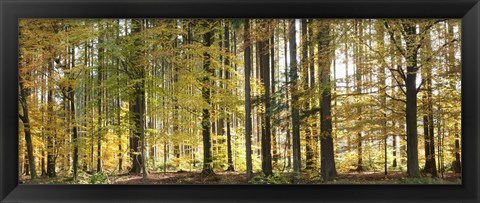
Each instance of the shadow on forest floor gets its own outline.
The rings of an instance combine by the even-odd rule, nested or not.
[[[290,184],[293,177],[293,173],[285,173],[277,174],[272,178],[263,176],[259,173],[254,173],[254,179],[250,182],[247,181],[246,176],[244,172],[218,172],[213,175],[203,175],[197,172],[178,171],[180,172],[151,172],[145,180],[141,176],[125,174],[114,175],[108,176],[108,180],[104,184],[139,184],[143,185],[158,184],[232,184]],[[318,172],[305,172],[301,174],[299,184],[461,184],[461,174],[445,173],[443,178],[432,178],[425,175],[420,178],[405,178],[405,173],[400,171],[391,171],[386,177],[383,173],[365,172],[351,172],[339,173],[334,181],[323,182]],[[20,178],[20,184],[89,184],[89,182],[80,182],[74,183],[72,177],[63,177],[49,178],[41,177],[31,182],[26,175]]]
[[[318,173],[302,173],[299,184],[461,184],[461,179],[460,174],[446,173],[443,178],[433,178],[429,177],[415,178],[404,178],[405,174],[402,172],[391,172],[386,177],[383,173],[363,172],[351,172],[347,173],[339,173],[335,181],[322,182]],[[116,184],[251,184],[246,179],[245,172],[217,172],[216,174],[208,176],[203,175],[197,172],[169,172],[165,173],[151,173],[146,180],[139,176],[126,176],[114,178],[113,183]],[[289,182],[293,177],[293,173],[284,173],[275,175]],[[260,177],[261,173],[255,173],[254,177]],[[253,182],[254,184],[258,184],[260,182]],[[274,183],[267,183],[268,184],[276,184]]]

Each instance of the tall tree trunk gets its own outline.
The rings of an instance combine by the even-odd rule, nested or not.
[[[264,99],[265,111],[264,115],[264,119],[262,119],[262,137],[261,141],[262,153],[262,169],[263,173],[267,176],[272,176],[272,167],[271,144],[271,123],[270,102],[270,77],[268,45],[268,39],[262,39],[258,42],[260,53],[260,67],[262,74],[262,79],[265,91]]]
[[[455,123],[454,131],[455,139],[455,159],[453,163],[453,169],[455,173],[461,173],[462,171],[461,159],[460,154],[460,140],[458,124],[459,123]]]
[[[43,81],[41,85],[41,89],[40,100],[43,102],[41,103],[45,102],[45,95],[47,84],[45,78],[46,77],[43,73],[41,76],[41,80]],[[45,132],[45,109],[42,105],[41,110],[41,125],[44,126],[43,128],[42,126],[41,137],[42,141],[45,141],[46,137],[45,136],[46,132]],[[46,156],[45,155],[45,148],[42,147],[41,152],[40,164],[41,170],[41,176],[45,176],[46,175],[45,166],[45,160]]]
[[[355,84],[354,82],[356,94],[361,94],[362,83],[363,65],[363,56],[361,55],[363,50],[362,51],[361,45],[357,44],[356,45],[354,49],[355,49],[354,57],[355,63]],[[357,133],[357,141],[356,139],[357,147],[357,167],[356,171],[360,172],[364,170],[363,167],[363,151],[362,144],[363,140],[362,136],[362,132],[360,129]],[[355,35],[360,38],[364,37],[363,36],[363,28],[360,20],[355,20]],[[356,110],[357,112],[358,120],[361,121],[362,119],[362,110],[361,106],[358,106]]]
[[[20,76],[20,94],[19,98],[21,106],[23,111],[23,115],[18,114],[20,119],[23,123],[23,125],[27,150],[28,166],[27,171],[27,175],[30,174],[30,176],[31,180],[35,180],[37,176],[35,166],[35,158],[33,152],[32,135],[31,137],[30,121],[28,108],[27,99],[26,99],[30,94],[30,89],[25,87],[24,83],[24,79]]]
[[[302,47],[301,57],[302,79],[303,91],[307,91],[309,87],[309,61],[308,52],[309,44],[307,29],[307,19],[302,19],[301,24],[301,49]],[[310,170],[314,169],[315,165],[314,160],[314,144],[311,129],[308,123],[307,119],[305,119],[305,139],[306,143],[305,147],[306,159],[306,164],[305,169]],[[310,109],[310,104],[307,100],[303,107],[305,112]]]
[[[321,24],[319,35],[319,45],[318,43],[319,56],[320,82],[321,82],[323,89],[321,96],[320,118],[321,126],[321,142],[321,176],[324,181],[330,181],[334,179],[336,175],[336,169],[334,157],[334,151],[332,133],[332,126],[331,103],[331,86],[330,75],[331,53],[329,49],[331,38],[330,32],[330,28],[328,22],[320,22]]]
[[[55,116],[51,114],[54,114],[53,108],[54,104],[54,98],[53,69],[53,61],[49,63],[48,68],[48,90],[47,97],[48,125],[47,129],[48,133],[47,138],[47,176],[50,177],[55,177],[56,175],[56,160],[54,152],[54,144],[56,135],[55,130],[52,125],[54,124]]]
[[[448,66],[448,71],[452,73],[454,73],[458,71],[456,67],[459,67],[456,65],[455,54],[455,48],[454,43],[457,43],[452,41],[454,38],[454,32],[453,25],[450,21],[446,24],[448,25],[447,32],[447,39],[451,42],[450,46],[448,46],[447,62]],[[460,134],[458,126],[459,124],[457,120],[454,126],[454,132],[455,142],[454,146],[455,152],[455,159],[452,164],[454,172],[459,173],[463,172],[462,171],[461,159],[460,154],[461,150],[460,149],[460,138],[459,134]],[[458,80],[454,78],[454,74],[451,74],[451,78],[449,84],[451,90],[455,90],[455,82],[452,81],[457,81]],[[433,140],[434,142],[433,133],[433,116],[432,118],[432,137],[430,138],[431,146],[430,146],[433,153],[433,157],[435,157],[434,154],[434,147]],[[431,90],[429,92],[431,95]],[[431,85],[431,81],[430,79],[430,83]]]
[[[211,127],[210,118],[210,111],[208,107],[203,109],[202,118],[202,127],[203,147],[204,153],[202,174],[209,175],[214,173],[212,165],[213,159],[211,151],[211,136],[210,131]],[[214,74],[214,70],[210,67],[211,63],[211,57],[209,52],[205,52],[204,54],[203,69],[206,73],[203,79],[202,95],[205,102],[211,107],[211,100],[210,96],[211,92],[210,88],[211,82],[208,76],[212,76]],[[211,28],[211,19],[204,26],[208,31],[203,35],[204,45],[209,48],[213,43],[214,32]]]
[[[315,47],[313,42],[314,38],[313,31],[314,24],[313,23],[313,19],[309,19],[308,24],[309,26],[307,31],[308,33],[308,37],[309,41],[308,45],[309,59],[309,76],[310,74],[309,82],[310,88],[314,87],[315,85],[315,77],[314,49]],[[319,167],[318,161],[319,159],[319,136],[318,134],[319,130],[318,128],[319,114],[317,113],[313,115],[313,119],[314,121],[311,126],[312,148],[313,153],[312,154],[313,157],[312,162],[312,167],[318,169]],[[319,100],[312,98],[309,103],[310,103],[310,109],[313,108],[314,104]]]
[[[70,104],[70,113],[72,125],[72,140],[74,149],[73,156],[73,177],[75,181],[77,179],[78,169],[78,141],[79,143],[78,136],[78,130],[76,118],[75,95],[75,90],[70,86],[68,90],[69,94]],[[72,55],[71,58],[71,69],[75,69],[75,49],[74,46],[71,50]],[[76,80],[70,76],[70,80]]]
[[[245,120],[245,134],[246,156],[246,168],[247,180],[249,180],[253,177],[252,162],[252,153],[251,138],[252,132],[251,103],[251,99],[250,95],[251,91],[250,84],[251,62],[251,53],[250,30],[250,26],[249,19],[245,19],[244,30],[244,60],[245,68],[244,72],[245,76],[245,115],[246,113]]]
[[[404,23],[403,28],[406,34],[405,39],[406,46],[406,50],[405,57],[407,65],[406,82],[406,117],[407,139],[407,170],[408,176],[413,177],[419,177],[420,175],[418,160],[418,144],[417,121],[417,94],[416,81],[418,68],[417,65],[417,56],[416,39],[415,39],[417,35],[416,26],[409,23]]]
[[[145,95],[145,83],[143,80],[145,76],[145,68],[141,64],[141,57],[143,53],[141,50],[141,47],[143,43],[141,39],[136,38],[134,42],[135,49],[133,55],[131,59],[133,70],[133,76],[137,81],[134,85],[133,98],[131,98],[131,111],[133,115],[134,126],[135,126],[132,139],[131,146],[133,157],[132,163],[132,167],[130,173],[136,174],[140,174],[142,171],[142,177],[146,179],[147,175],[145,157],[145,127],[144,123]],[[132,19],[132,30],[131,35],[139,35],[142,28],[142,19]]]
[[[299,109],[296,105],[299,99],[298,92],[298,74],[296,46],[296,29],[295,20],[290,20],[289,27],[289,40],[290,62],[290,68],[291,88],[290,86],[292,101],[292,108],[291,112],[292,122],[292,129],[293,161],[294,177],[293,182],[298,183],[298,176],[300,172],[301,166],[301,161],[300,138],[300,128],[299,113]]]
[[[383,138],[384,174],[386,176],[388,172],[388,145],[387,122],[387,107],[386,84],[387,86],[386,79],[386,75],[385,68],[379,65],[378,70],[379,73],[378,78],[380,87],[379,88],[381,112],[381,120],[380,118],[381,131]],[[386,53],[384,40],[385,34],[385,30],[383,24],[381,24],[381,21],[376,21],[375,26],[376,37],[375,39],[377,43],[377,50],[381,53]],[[371,41],[369,41],[369,46],[371,46]],[[371,34],[371,31],[368,33]]]
[[[289,94],[288,87],[290,83],[289,80],[289,73],[287,56],[289,53],[287,52],[288,44],[288,25],[287,20],[284,20],[284,49],[285,77],[285,83],[287,87],[287,92],[286,90],[285,95],[286,106],[287,111],[291,112],[291,109],[289,101]],[[291,151],[291,138],[290,123],[287,119],[286,124],[286,141],[285,146],[286,161],[287,163],[285,167],[290,168],[292,164]]]
[[[102,85],[103,81],[103,74],[104,58],[103,37],[102,35],[98,38],[98,42],[100,45],[98,51],[98,60],[99,66],[98,64],[97,81],[97,112],[98,110],[97,126],[97,172],[102,172],[102,146],[103,130],[102,123],[103,125],[102,116],[102,107],[103,89]]]
[[[270,84],[271,90],[271,94],[275,95],[276,88],[275,87],[275,30],[275,26],[273,26],[272,31],[271,29],[272,33],[270,40],[270,58],[271,56],[270,63],[270,68],[271,72],[270,74],[270,78],[271,86]],[[278,164],[278,155],[277,142],[276,127],[272,125],[271,133],[272,147],[272,158],[274,166],[275,168]],[[275,115],[272,114],[273,119],[275,119]],[[272,101],[272,102],[275,101],[275,97]]]
[[[226,118],[226,124],[227,148],[227,162],[228,166],[227,171],[234,171],[233,157],[232,146],[231,122],[231,114],[227,108],[224,109],[224,110]],[[230,33],[229,24],[226,22],[224,29],[224,36],[226,53],[230,53]],[[224,60],[225,70],[225,78],[228,80],[232,79],[231,78],[230,63],[229,56],[226,56]],[[227,84],[225,84],[225,88],[230,89],[230,86]]]
[[[424,171],[431,174],[435,178],[437,175],[435,154],[434,129],[433,116],[433,101],[432,78],[432,67],[426,59],[429,57],[425,52],[421,52],[421,60],[425,60],[425,63],[422,69],[422,80],[426,81],[425,86],[427,92],[423,99],[423,102],[426,108],[426,110],[423,116],[424,130],[424,138],[425,160],[425,164]],[[425,50],[431,50],[431,38],[429,32],[425,38],[424,44],[423,45]]]

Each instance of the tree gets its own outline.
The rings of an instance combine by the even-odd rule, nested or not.
[[[232,126],[231,119],[231,112],[230,114],[231,109],[225,107],[224,112],[225,112],[227,129],[226,131],[227,139],[227,162],[228,166],[227,171],[235,171],[235,170],[233,162],[232,141],[231,124]],[[227,22],[224,27],[224,33],[225,47],[226,53],[230,53],[230,32],[229,25]],[[225,59],[224,63],[225,67],[225,76],[226,80],[232,79],[231,78],[231,72],[229,69],[231,65],[229,60],[230,56],[226,56]],[[225,84],[225,88],[230,88],[230,86]]]
[[[292,122],[292,130],[293,164],[294,173],[295,173],[293,182],[295,183],[299,182],[297,176],[300,171],[301,167],[301,161],[300,138],[300,123],[298,102],[299,98],[298,93],[298,71],[297,64],[296,35],[296,29],[295,20],[289,20],[289,30],[288,34],[289,38],[290,63],[290,87],[292,102],[291,114]]]
[[[321,176],[324,181],[329,181],[334,179],[336,175],[336,171],[334,155],[334,151],[332,133],[331,97],[331,89],[330,70],[331,58],[330,43],[332,39],[331,37],[329,24],[325,22],[320,22],[320,30],[318,34],[319,41],[318,46],[319,53],[318,66],[320,70],[320,78],[319,80],[322,86],[320,113],[320,126],[321,132],[320,136],[321,148]]]
[[[271,127],[270,92],[270,69],[269,60],[270,58],[269,53],[268,38],[262,37],[259,40],[257,49],[259,49],[260,55],[260,63],[261,75],[264,88],[264,106],[265,110],[264,117],[262,120],[262,138],[261,142],[262,154],[262,169],[263,173],[267,176],[271,176],[273,172],[272,171],[272,166],[271,143]],[[264,29],[268,29],[268,26],[264,24],[260,24]]]
[[[429,57],[427,54],[431,54],[429,50],[432,50],[431,44],[431,40],[430,35],[426,35],[423,49],[420,55],[421,60],[424,64],[422,70],[422,80],[426,81],[425,83],[426,95],[423,96],[423,102],[425,106],[425,112],[423,116],[424,134],[425,163],[424,170],[425,172],[429,173],[434,177],[438,176],[437,175],[435,153],[434,130],[433,107],[432,68],[429,62],[425,60]]]
[[[362,85],[363,65],[364,65],[362,53],[363,53],[363,49],[362,46],[357,44],[355,47],[354,55],[355,59],[355,83],[354,83],[356,94],[360,95],[362,92]],[[356,139],[357,145],[357,171],[363,171],[363,154],[362,141],[363,143],[362,135],[362,131],[358,131],[357,134],[357,141]],[[355,34],[360,38],[364,37],[363,34],[363,29],[364,29],[361,23],[361,21],[357,20],[355,20]],[[362,108],[363,107],[359,106],[356,109],[358,118],[358,122],[362,122]]]
[[[441,179],[448,170],[448,177],[461,175],[461,139],[461,91],[460,46],[456,42],[460,37],[459,21],[440,19],[359,19],[347,20],[285,19],[232,19],[63,19],[25,19],[20,21],[19,96],[19,144],[19,180],[27,183],[41,171],[45,178],[34,180],[40,183],[52,181],[54,176],[72,183],[91,181],[88,174],[116,176],[128,170],[127,176],[148,176],[148,172],[163,172],[163,176],[179,176],[185,173],[212,175],[217,170],[231,177],[245,172],[250,183],[277,181],[277,177],[293,177],[293,183],[317,183],[316,179],[307,179],[319,170],[323,183],[343,178],[342,173],[355,170],[376,173],[371,177],[380,177],[387,173],[389,166],[397,167],[396,172],[408,165],[408,176],[415,177],[415,167],[435,176],[437,168]],[[422,126],[418,140],[412,139],[412,129]],[[254,178],[253,169],[258,167],[265,174]],[[371,173],[355,173],[354,178],[366,176]],[[159,182],[179,179],[161,178]],[[206,178],[206,183],[212,182],[214,178]],[[236,32],[243,32],[238,39]]]
[[[131,153],[133,154],[132,167],[130,171],[131,173],[138,174],[142,171],[143,178],[147,177],[145,157],[145,127],[144,123],[145,97],[145,84],[144,80],[145,74],[145,68],[142,59],[142,49],[143,43],[141,38],[141,34],[143,21],[142,19],[132,19],[132,30],[131,34],[134,39],[133,46],[133,50],[130,61],[130,71],[129,69],[130,77],[135,81],[132,85],[133,89],[133,94],[130,103],[133,121],[134,121],[134,128],[131,146],[133,150]]]
[[[214,70],[211,67],[211,56],[208,51],[204,53],[203,70],[205,71],[205,75],[202,80],[203,84],[202,91],[202,95],[204,100],[208,106],[203,108],[202,121],[203,151],[204,149],[203,165],[202,174],[209,175],[214,173],[212,165],[213,158],[211,152],[211,139],[210,130],[211,126],[210,119],[210,114],[211,100],[210,96],[211,92],[210,88],[211,82],[209,78],[214,74]],[[212,20],[208,20],[203,26],[208,30],[203,36],[204,46],[209,47],[213,44],[214,31],[210,28]]]
[[[309,42],[307,30],[307,19],[302,19],[301,24],[301,38],[302,44],[301,63],[303,82],[303,91],[308,91],[310,83],[309,72],[310,72],[310,68],[309,64],[311,63],[309,56]],[[305,169],[310,170],[314,169],[316,165],[315,160],[314,153],[316,142],[314,142],[313,135],[311,128],[308,126],[305,120],[305,136],[306,146],[305,144],[306,152],[306,165]],[[310,102],[306,101],[304,105],[304,111],[308,111],[310,108]]]
[[[27,97],[28,97],[30,93],[30,89],[25,87],[25,78],[21,77],[20,78],[20,83],[19,81],[20,89],[19,101],[22,107],[23,115],[22,114],[18,114],[20,119],[23,123],[23,127],[25,135],[25,138],[27,149],[28,164],[30,173],[31,180],[35,180],[37,176],[35,166],[35,158],[33,154],[33,149],[31,132],[30,121],[28,110]]]
[[[249,19],[245,19],[244,22],[244,62],[245,70],[244,68],[245,80],[244,84],[245,86],[245,133],[246,157],[246,168],[247,180],[249,180],[253,177],[252,162],[252,146],[251,140],[252,128],[251,119],[252,121],[251,114],[251,95],[250,97],[251,91],[250,84],[251,62],[251,55],[250,28],[250,24]]]

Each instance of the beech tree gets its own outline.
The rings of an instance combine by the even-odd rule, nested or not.
[[[19,180],[23,183],[48,183],[55,182],[88,184],[123,183],[224,183],[301,184],[385,181],[393,183],[408,183],[411,178],[443,183],[461,181],[461,25],[456,19],[22,19],[20,23],[19,86],[19,130]]]

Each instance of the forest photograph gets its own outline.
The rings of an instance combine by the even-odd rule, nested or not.
[[[461,19],[196,19],[192,18],[138,19],[45,19],[25,18],[19,20],[18,92],[18,177],[20,184],[304,184],[462,184],[462,138],[461,89]]]

